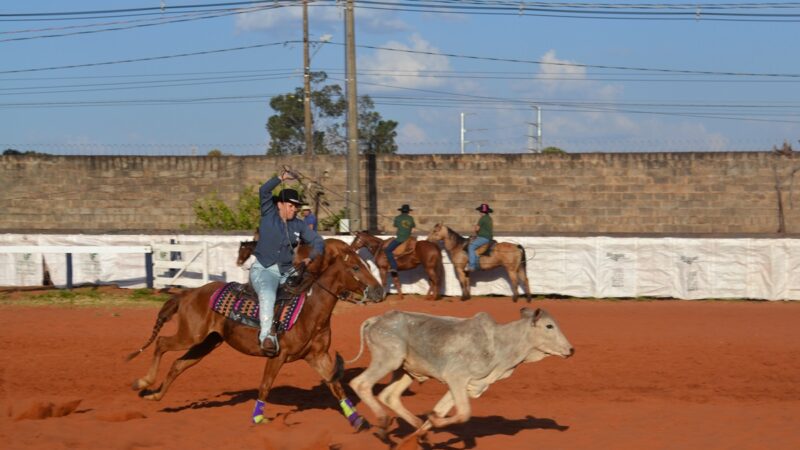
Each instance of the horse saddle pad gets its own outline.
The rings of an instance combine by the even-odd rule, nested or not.
[[[259,311],[259,303],[257,295],[249,284],[230,282],[216,290],[210,298],[209,303],[211,309],[229,319],[250,327],[260,328]],[[279,288],[275,306],[274,319],[277,323],[277,332],[281,334],[291,329],[300,314],[306,297],[305,292],[298,295],[291,295],[283,289]]]

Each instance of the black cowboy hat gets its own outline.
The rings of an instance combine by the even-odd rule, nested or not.
[[[493,213],[493,211],[489,206],[488,204],[484,203],[483,203],[478,207],[477,206],[476,210],[482,213]]]
[[[305,203],[301,201],[299,195],[297,191],[293,189],[288,188],[284,189],[278,194],[277,199],[278,202],[289,202],[299,206],[305,205]]]
[[[398,211],[405,213],[407,213],[411,211],[413,211],[408,204],[404,204],[400,207],[402,208],[398,208]]]

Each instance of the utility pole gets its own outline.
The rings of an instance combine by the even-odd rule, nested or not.
[[[470,142],[465,139],[465,135],[466,131],[465,124],[465,115],[474,115],[474,113],[467,113],[461,112],[460,115],[460,153],[464,155],[465,144]]]
[[[355,32],[354,17],[354,0],[347,0],[345,7],[345,22],[346,72],[347,100],[348,105],[347,116],[347,140],[348,144],[347,165],[347,203],[350,231],[361,230],[361,211],[359,183],[359,155],[356,77]]]
[[[542,151],[542,139],[541,108],[537,105],[532,105],[536,112],[536,122],[529,122],[528,147],[528,151],[532,153],[537,153]]]
[[[304,49],[303,56],[304,80],[304,117],[305,139],[305,154],[308,159],[312,159],[314,154],[313,141],[313,127],[311,111],[311,107],[310,68],[309,44],[308,21],[308,0],[303,0],[303,45]]]

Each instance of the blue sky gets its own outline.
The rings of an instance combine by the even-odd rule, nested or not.
[[[676,9],[682,2],[639,3],[650,13],[624,19],[587,17],[587,7],[563,17],[536,15],[531,2],[524,14],[496,15],[504,1],[476,0],[470,5],[495,8],[470,15],[465,2],[406,1],[398,2],[356,2],[356,34],[359,95],[369,94],[384,118],[398,121],[399,153],[460,153],[460,117],[465,113],[465,153],[486,152],[518,153],[527,151],[536,107],[541,109],[542,146],[555,145],[569,152],[604,151],[684,151],[767,150],[786,141],[800,149],[800,41],[800,3],[782,2],[783,8],[766,9],[756,1],[735,9],[736,3],[701,2],[699,10]],[[0,147],[56,153],[111,154],[204,154],[215,147],[232,154],[263,154],[269,138],[264,126],[271,113],[269,97],[289,92],[302,84],[301,9],[298,2],[269,2],[217,16],[186,7],[133,15],[130,11],[43,17],[19,14],[98,11],[207,4],[183,0],[63,1],[3,1],[0,15]],[[313,46],[312,70],[326,70],[332,82],[344,83],[343,11],[340,4],[325,0],[309,6],[311,40],[331,37],[329,42]],[[692,12],[689,20],[661,20],[652,11]],[[610,2],[563,3],[563,8],[575,8],[582,4],[617,5]],[[737,16],[704,15],[716,11]],[[416,7],[427,11],[399,11]]]

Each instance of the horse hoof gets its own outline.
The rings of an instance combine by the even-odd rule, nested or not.
[[[357,433],[367,430],[371,427],[368,421],[362,417],[359,416],[355,421],[353,424],[354,431]]]
[[[512,299],[513,303],[517,303],[518,302],[518,298],[516,297],[512,297]]]

